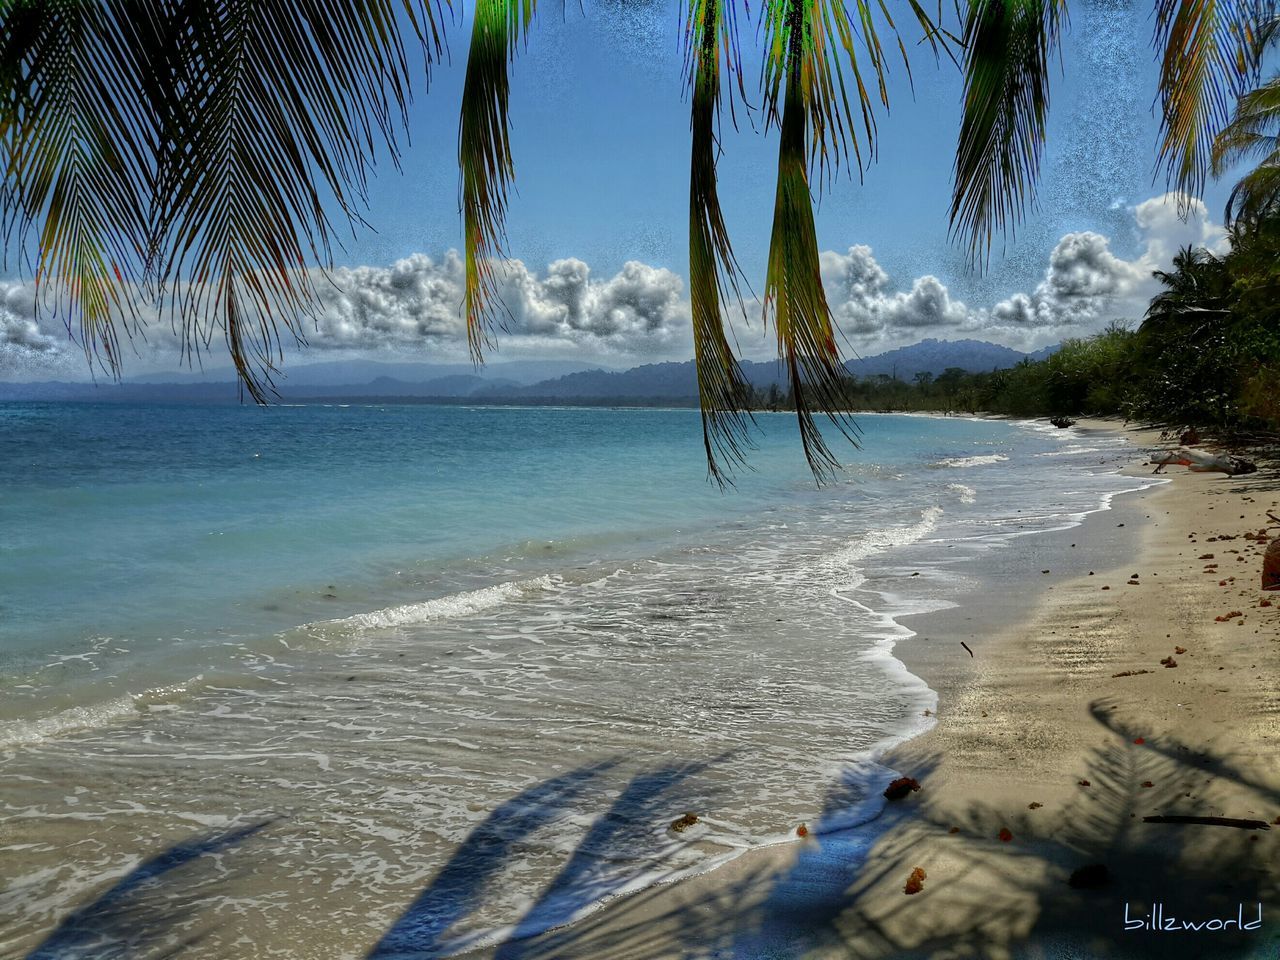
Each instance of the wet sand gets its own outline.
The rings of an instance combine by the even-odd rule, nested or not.
[[[620,898],[577,924],[482,952],[503,958],[832,957],[1274,957],[1280,954],[1280,824],[1269,829],[1144,821],[1147,816],[1218,817],[1280,823],[1280,596],[1259,591],[1262,543],[1241,536],[1260,530],[1280,502],[1280,481],[1267,472],[1234,479],[1173,468],[1167,484],[1121,498],[1079,527],[1030,542],[1008,555],[1016,564],[1043,563],[1043,590],[1027,590],[1026,577],[992,571],[974,608],[907,619],[918,635],[898,645],[894,654],[939,693],[937,725],[891,752],[882,762],[918,780],[922,789],[888,808],[874,825],[753,852],[709,874]],[[1072,872],[1094,863],[1106,866],[1106,879],[1094,887],[1071,886]],[[917,866],[927,873],[922,892],[908,897],[903,887]],[[1150,930],[1155,924],[1209,923],[1200,930]],[[1138,444],[1155,442],[1153,434],[1135,434]],[[1086,429],[1116,429],[1115,425],[1084,423]],[[1150,472],[1135,455],[1134,472]]]

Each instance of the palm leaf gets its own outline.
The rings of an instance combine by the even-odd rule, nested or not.
[[[509,66],[519,42],[525,38],[536,8],[536,0],[477,0],[462,99],[459,144],[465,259],[465,309],[470,350],[476,362],[481,362],[483,349],[490,344],[495,311],[500,305],[493,262],[502,256],[509,187],[515,175],[510,146],[509,99]]]
[[[1049,62],[1059,42],[1061,20],[1065,13],[1064,0],[970,0],[963,31],[964,107],[957,151],[950,219],[952,232],[967,246],[971,261],[982,262],[989,256],[993,234],[1013,232],[1032,198],[1039,170],[1049,99]]]
[[[370,0],[354,4],[331,0],[303,0],[290,4],[260,0],[202,0],[182,5],[173,22],[189,49],[171,95],[162,104],[162,117],[177,146],[162,157],[160,202],[161,248],[168,252],[156,269],[166,282],[189,349],[198,355],[221,330],[241,381],[255,400],[264,400],[282,350],[280,327],[304,341],[303,320],[313,316],[318,303],[310,262],[329,267],[335,226],[330,211],[339,212],[350,225],[358,223],[372,160],[379,143],[397,157],[396,129],[404,120],[409,88],[409,68],[393,0]],[[414,29],[434,20],[430,7],[407,7]]]
[[[1237,163],[1247,161],[1258,164],[1234,186],[1226,206],[1225,217],[1228,223],[1241,222],[1254,222],[1280,208],[1280,78],[1275,78],[1239,98],[1232,121],[1215,137],[1211,158],[1211,171],[1215,177],[1221,176]]]
[[[839,62],[832,54],[833,41],[845,47],[855,78],[869,156],[874,152],[874,127],[870,97],[857,64],[847,14],[827,0],[773,0],[765,14],[766,59],[764,70],[767,117],[779,126],[778,176],[764,300],[765,321],[774,323],[779,351],[791,389],[806,458],[818,482],[831,478],[839,463],[815,421],[814,412],[822,412],[856,446],[857,426],[840,408],[845,372],[839,361],[834,323],[822,284],[809,178],[810,163],[820,172],[845,160],[851,147],[860,165],[863,153]],[[883,61],[875,42],[869,42],[874,70],[882,77]]]
[[[724,222],[717,189],[716,161],[719,150],[717,126],[720,121],[722,55],[724,67],[737,81],[742,95],[742,74],[737,45],[733,4],[720,0],[693,0],[688,10],[686,61],[691,89],[691,150],[689,267],[692,325],[704,442],[710,476],[722,484],[728,480],[726,470],[743,463],[750,415],[743,402],[749,391],[725,332],[723,310],[730,298],[742,304],[738,280],[740,273]]]
[[[150,160],[157,137],[155,122],[142,97],[138,79],[147,67],[132,41],[132,24],[121,19],[118,4],[17,0],[5,6],[0,37],[4,84],[0,118],[0,162],[5,166],[2,211],[7,260],[11,240],[15,249],[27,249],[29,234],[35,233],[37,303],[61,319],[86,352],[111,373],[119,370],[122,334],[130,337],[139,320],[141,266],[147,242],[146,208],[153,184]],[[130,3],[130,12],[144,18],[154,11],[150,3]]]
[[[37,280],[47,287],[56,313],[78,320],[87,351],[99,352],[113,374],[120,370],[119,336],[142,329],[144,305],[165,314],[195,356],[221,331],[243,384],[255,399],[264,400],[280,347],[279,327],[302,337],[302,321],[316,305],[312,266],[329,266],[335,214],[355,227],[373,158],[380,146],[397,155],[396,130],[404,123],[410,72],[403,34],[417,38],[428,64],[441,52],[439,9],[419,0],[303,0],[293,3],[263,0],[15,0],[2,11],[4,59],[0,132],[5,170],[2,200],[7,238],[38,229]]]
[[[1186,196],[1199,196],[1211,163],[1212,140],[1229,121],[1233,103],[1259,81],[1263,54],[1276,29],[1277,6],[1275,0],[1157,0],[1155,44],[1161,59],[1159,90],[1162,117],[1158,162],[1164,168],[1169,184]]]

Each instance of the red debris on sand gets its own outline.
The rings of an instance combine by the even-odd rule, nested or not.
[[[1182,655],[1187,652],[1186,648],[1179,646],[1175,646],[1175,654]]]
[[[1220,616],[1215,617],[1215,622],[1227,622],[1238,617],[1243,616],[1243,612],[1236,610]]]
[[[904,887],[904,893],[908,895],[912,895],[921,891],[927,875],[924,869],[920,867],[915,867],[912,871]]]
[[[1146,788],[1151,788],[1154,786],[1153,782],[1148,780],[1141,783],[1141,787]]]
[[[1006,828],[1001,828],[998,834],[999,839],[1003,842],[1008,843],[1013,839],[1013,834]]]
[[[801,838],[807,837],[810,831],[806,823],[801,823],[796,830],[796,835]]]
[[[920,789],[918,781],[910,777],[902,777],[894,780],[888,785],[883,794],[888,800],[899,800]]]
[[[1137,745],[1141,745],[1145,744],[1145,737],[1138,737],[1133,740],[1133,743]]]

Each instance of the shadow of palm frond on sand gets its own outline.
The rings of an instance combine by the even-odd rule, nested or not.
[[[1157,731],[1131,729],[1121,703],[1097,700],[1090,707],[1094,719],[1114,736],[1088,754],[1073,795],[1057,806],[1008,812],[1008,804],[957,803],[929,795],[929,776],[938,758],[921,757],[905,772],[924,783],[923,792],[889,808],[870,826],[814,836],[798,845],[785,867],[777,859],[745,857],[721,869],[707,882],[692,881],[619,899],[578,923],[529,938],[511,955],[526,960],[607,957],[611,960],[655,960],[676,957],[757,960],[840,958],[871,960],[893,957],[1092,958],[1235,958],[1280,956],[1280,895],[1274,872],[1277,832],[1197,824],[1147,823],[1150,815],[1223,816],[1260,815],[1280,803],[1280,784],[1247,773],[1241,757],[1195,749]],[[1232,920],[1231,929],[1171,930],[1147,929],[1157,913],[1167,921]],[[1093,863],[1107,866],[1107,880],[1091,888],[1071,884],[1072,873]],[[840,783],[829,793],[827,812],[849,808],[850,785]],[[916,865],[929,873],[921,894],[905,896],[903,886]],[[1254,921],[1261,903],[1264,922],[1259,930],[1236,931],[1234,920]],[[1223,810],[1221,786],[1234,791],[1230,810]]]
[[[143,956],[159,959],[178,956],[194,948],[204,936],[200,929],[188,929],[216,888],[229,887],[233,878],[221,855],[249,841],[277,820],[265,819],[222,833],[196,837],[168,848],[138,865],[92,902],[68,915],[28,956],[25,960],[130,960]]]

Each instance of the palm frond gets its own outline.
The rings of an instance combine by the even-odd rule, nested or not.
[[[717,188],[718,125],[721,121],[722,66],[743,90],[733,5],[722,0],[692,0],[688,11],[686,61],[691,89],[691,154],[689,268],[692,324],[704,443],[710,477],[723,484],[734,466],[743,465],[750,415],[743,401],[749,391],[725,332],[725,309],[730,299],[742,305],[738,267],[723,218]]]
[[[201,0],[180,4],[169,26],[183,36],[186,52],[160,112],[172,143],[160,160],[158,206],[160,238],[155,248],[167,251],[154,267],[166,284],[188,348],[199,354],[221,330],[241,381],[255,401],[265,399],[282,352],[281,327],[304,343],[303,320],[313,316],[318,303],[311,263],[329,267],[335,228],[330,211],[338,211],[350,226],[359,223],[372,161],[379,144],[398,156],[396,128],[404,122],[409,92],[409,71],[394,0],[302,0],[289,4],[264,0]],[[406,9],[415,24],[432,20],[431,8],[414,5]]]
[[[130,337],[139,319],[141,267],[147,243],[146,209],[153,184],[152,156],[157,138],[157,127],[141,93],[138,78],[148,68],[131,40],[132,26],[120,18],[117,4],[16,0],[5,7],[0,37],[4,84],[0,109],[0,161],[4,165],[3,227],[6,249],[26,250],[28,235],[35,232],[37,303],[63,321],[89,357],[114,374],[122,360],[121,336]],[[140,0],[130,10],[142,19],[154,12],[154,6]]]
[[[1215,137],[1211,157],[1211,173],[1219,178],[1236,164],[1247,160],[1257,165],[1234,186],[1226,205],[1225,218],[1228,223],[1256,221],[1280,208],[1280,78],[1274,78],[1239,98],[1231,122]]]
[[[1234,224],[1255,223],[1274,216],[1280,211],[1280,155],[1274,155],[1246,174],[1234,186],[1229,196],[1226,209],[1226,216],[1229,223]]]
[[[1155,43],[1161,62],[1159,93],[1162,120],[1157,164],[1164,169],[1168,183],[1185,197],[1200,195],[1210,166],[1214,138],[1229,122],[1233,103],[1259,81],[1264,51],[1276,31],[1277,0],[1157,0]]]
[[[766,13],[766,103],[770,117],[779,127],[778,177],[764,300],[765,323],[772,319],[795,405],[805,456],[818,482],[830,479],[839,463],[815,421],[815,412],[823,413],[856,447],[857,425],[840,409],[845,372],[840,363],[832,315],[822,283],[809,180],[811,163],[821,172],[829,162],[837,165],[850,147],[845,131],[850,131],[855,158],[861,155],[838,62],[830,54],[832,35],[844,42],[845,29],[833,26],[842,16],[845,28],[849,27],[842,7],[834,7],[830,0],[773,0]],[[845,47],[855,74],[868,146],[874,148],[874,124],[870,112],[870,102],[850,44]],[[876,75],[882,77],[883,59],[873,52]]]
[[[509,98],[509,67],[520,41],[524,40],[536,9],[536,0],[477,0],[462,99],[459,144],[465,259],[465,308],[469,345],[473,359],[480,363],[484,348],[490,345],[495,311],[500,305],[493,263],[502,256],[509,187],[515,176],[510,146]]]
[[[1049,98],[1050,61],[1058,45],[1065,8],[1064,0],[970,0],[963,31],[964,107],[956,158],[950,220],[952,233],[966,245],[971,262],[986,262],[995,233],[1011,233],[1020,222],[1028,203],[1032,201],[1041,158]]]
[[[280,325],[301,338],[303,320],[315,304],[313,266],[329,266],[335,213],[353,227],[358,223],[373,157],[384,146],[395,159],[410,90],[405,30],[420,42],[428,64],[441,53],[440,9],[423,0],[100,0],[13,0],[0,13],[4,59],[0,130],[6,179],[0,197],[6,240],[37,231],[36,275],[56,313],[79,322],[82,342],[113,373],[120,371],[120,337],[141,330],[152,307],[168,317],[189,351],[199,354],[220,330],[245,387],[256,400],[265,399],[278,350]]]

